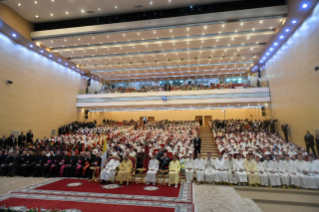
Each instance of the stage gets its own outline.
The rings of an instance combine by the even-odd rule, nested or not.
[[[72,209],[71,211],[115,211],[124,211],[128,210],[133,211],[170,212],[194,212],[192,196],[192,184],[183,183],[176,188],[173,186],[154,185],[136,184],[134,183],[128,186],[115,184],[103,185],[83,179],[71,178],[55,178],[20,189],[11,192],[0,196],[0,205],[22,207],[33,208],[58,209],[63,210]]]

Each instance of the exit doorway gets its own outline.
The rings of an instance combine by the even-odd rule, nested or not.
[[[200,126],[203,126],[203,117],[201,116],[195,116],[195,120],[198,121]]]

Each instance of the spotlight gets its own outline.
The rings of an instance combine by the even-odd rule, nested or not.
[[[280,39],[283,39],[284,37],[285,36],[280,36]]]
[[[51,53],[49,56],[50,57],[52,57]]]
[[[68,65],[68,63],[65,63],[65,65]]]
[[[303,4],[302,8],[303,6],[303,8],[307,8],[308,5],[307,4]]]
[[[192,9],[193,7],[191,4],[190,8]]]
[[[295,20],[293,20],[292,23],[294,24],[298,21]]]
[[[30,44],[30,48],[33,48],[33,46],[34,45]]]
[[[57,60],[60,62],[61,62],[61,59]]]
[[[287,29],[286,28],[286,32],[289,32],[291,30]]]
[[[39,51],[42,53],[43,53],[43,50]]]
[[[279,44],[277,42],[273,44],[276,46]]]
[[[14,37],[16,37],[16,34],[14,33],[11,35]]]

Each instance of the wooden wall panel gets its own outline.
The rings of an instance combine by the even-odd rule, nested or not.
[[[314,134],[315,129],[319,129],[319,71],[315,72],[313,68],[319,65],[319,5],[318,3],[313,15],[307,19],[288,41],[273,57],[267,64],[264,75],[269,82],[272,105],[272,117],[279,119],[279,124],[286,123],[291,127],[291,135],[290,140],[297,144],[305,147],[303,138],[306,133],[306,130],[310,130],[311,134]]]
[[[61,124],[65,124],[74,121],[78,119],[78,110],[76,106],[77,95],[80,88],[81,79],[80,75],[46,58],[15,43],[3,34],[0,34],[0,41],[1,45],[0,52],[0,106],[0,135],[9,135],[11,130],[17,130],[25,132],[30,129],[33,129],[35,138],[42,138],[50,135],[50,130],[58,128]],[[7,80],[13,81],[12,85],[5,84]]]

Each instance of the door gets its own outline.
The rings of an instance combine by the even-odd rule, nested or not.
[[[212,117],[213,116],[205,116],[204,118],[205,122],[205,126],[209,126],[210,121],[211,123]]]
[[[144,117],[140,117],[140,126],[143,127],[144,125]]]
[[[195,116],[195,120],[198,121],[200,126],[204,125],[203,124],[203,121],[202,116]]]
[[[155,121],[155,118],[153,117],[148,117],[148,121]]]

